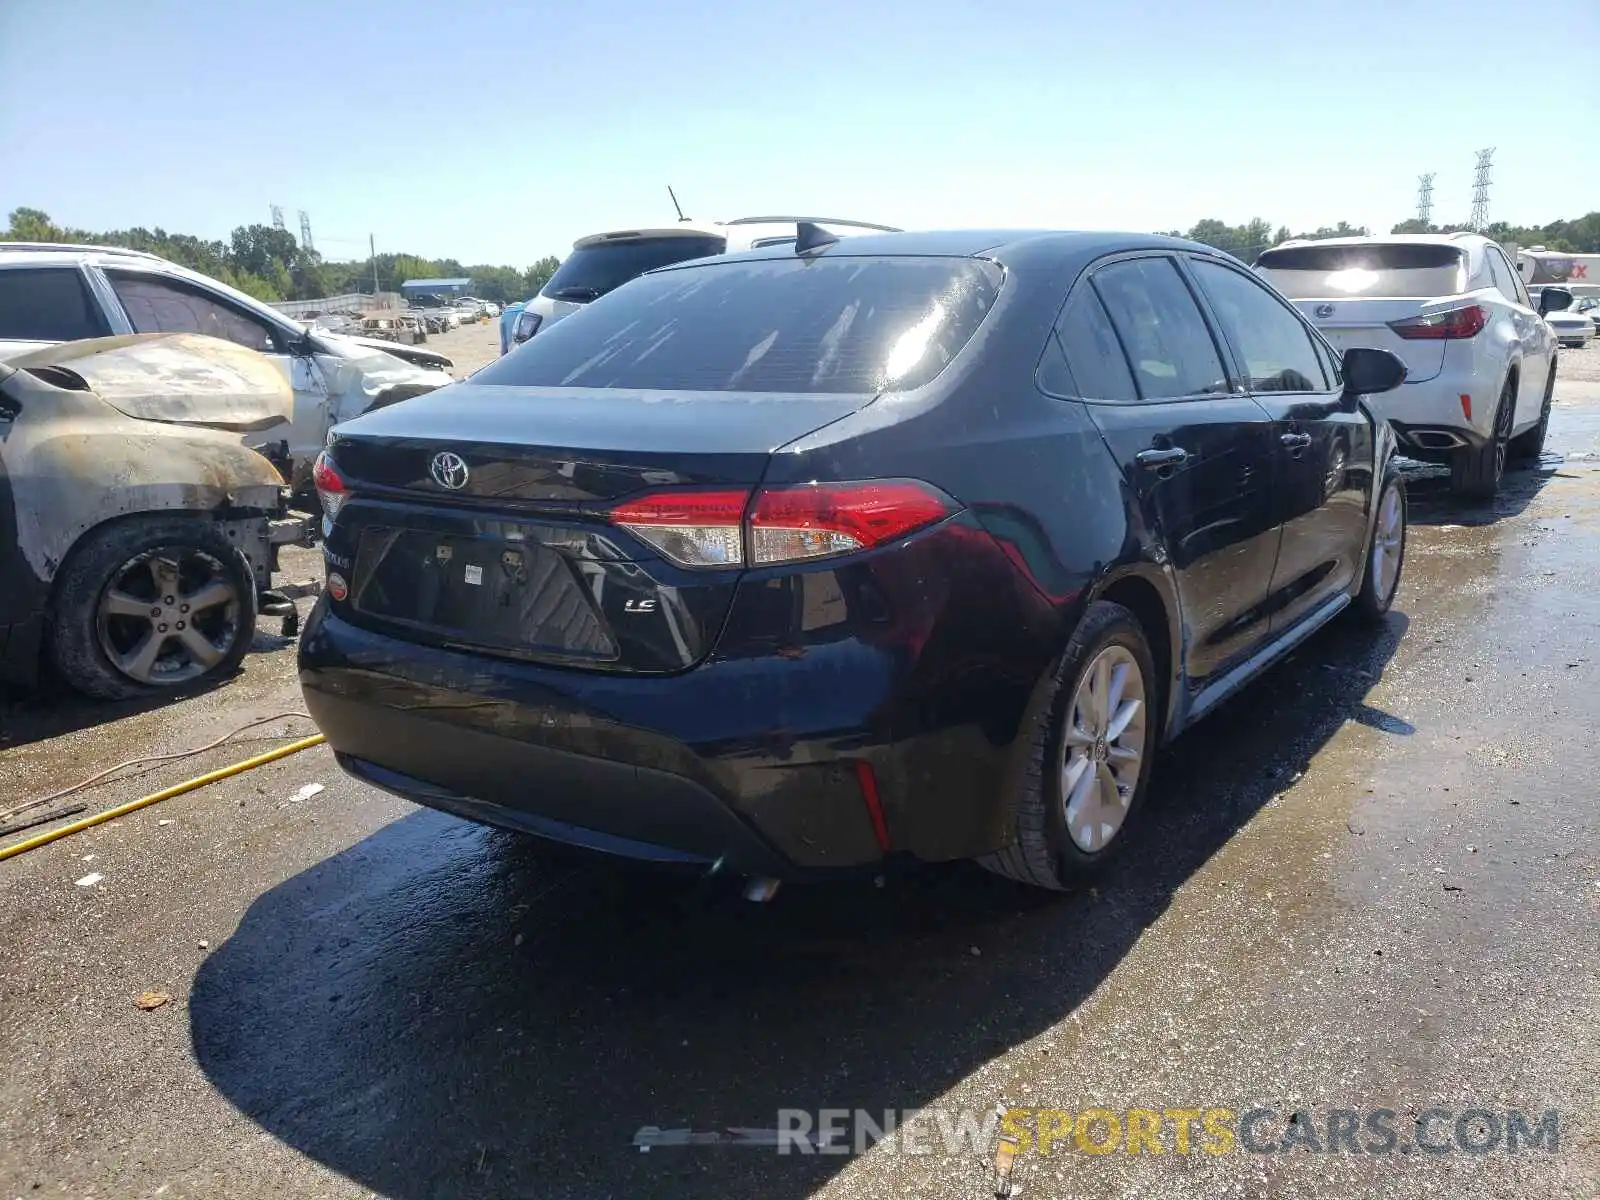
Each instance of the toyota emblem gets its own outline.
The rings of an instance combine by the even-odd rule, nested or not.
[[[1334,305],[1325,303],[1317,306],[1315,310],[1316,317],[1320,319],[1325,319],[1332,316],[1335,310]]]
[[[430,466],[430,474],[434,481],[442,487],[451,490],[459,490],[467,484],[469,477],[469,470],[463,458],[454,452],[445,451],[434,456]]]

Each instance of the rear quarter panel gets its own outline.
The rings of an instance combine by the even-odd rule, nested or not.
[[[959,704],[900,718],[899,731],[929,744],[929,761],[946,771],[972,771],[976,788],[1008,797],[1026,763],[1035,717],[1049,700],[1051,670],[1088,603],[1118,578],[1138,573],[1169,602],[1172,588],[1152,556],[1137,504],[1082,402],[1047,397],[1034,383],[1035,370],[1070,278],[1013,290],[941,377],[917,392],[890,394],[775,453],[764,481],[769,484],[893,477],[921,479],[945,491],[965,509],[938,540],[940,568],[918,570],[920,537],[911,539],[906,556],[878,555],[879,588],[893,611],[914,609],[931,624],[914,638],[898,638],[899,653],[916,653],[924,678],[960,680],[969,694],[983,696],[983,718]],[[983,819],[1003,822],[997,830],[962,829],[953,817],[937,825],[938,841],[1004,845],[1011,813],[1003,806],[982,805]],[[961,746],[957,759],[936,755],[931,746]],[[938,845],[922,844],[917,853],[941,858]],[[762,572],[750,572],[740,589],[758,583]],[[931,605],[930,588],[951,590]]]

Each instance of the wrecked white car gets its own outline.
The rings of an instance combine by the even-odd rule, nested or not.
[[[150,254],[106,247],[0,242],[0,362],[51,343],[134,333],[195,333],[223,339],[264,355],[283,373],[294,391],[291,423],[251,440],[282,465],[296,490],[308,489],[311,468],[332,426],[366,412],[453,382],[446,370],[433,365],[444,357],[308,329],[266,305],[222,283]],[[410,351],[408,362],[394,350]]]
[[[296,406],[285,376],[260,354],[214,338],[182,334],[101,338],[47,347],[0,363],[0,679],[30,685],[46,662],[79,691],[111,700],[146,695],[230,672],[241,662],[254,636],[258,596],[268,594],[279,544],[311,542],[312,518],[288,513],[289,490],[276,467],[245,442],[285,428]]]

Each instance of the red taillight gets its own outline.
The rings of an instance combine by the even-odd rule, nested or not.
[[[801,560],[871,548],[947,517],[957,509],[948,498],[920,482],[898,480],[829,484],[816,484],[761,490],[757,495],[750,514],[751,565]]]
[[[807,560],[868,549],[903,536],[955,513],[959,506],[931,486],[910,479],[812,484],[761,489],[754,493],[721,489],[689,489],[651,493],[620,504],[610,518],[682,565],[698,567],[766,565]]]
[[[339,474],[327,452],[323,451],[318,457],[312,470],[312,480],[321,502],[324,514],[330,520],[334,518],[350,493],[348,486]]]
[[[1487,321],[1487,311],[1481,306],[1474,304],[1440,311],[1422,316],[1389,322],[1389,327],[1400,337],[1410,340],[1447,340],[1472,338],[1484,329]]]
[[[626,528],[676,562],[686,566],[704,567],[737,566],[743,562],[741,525],[750,494],[747,490],[693,490],[662,491],[635,498],[611,510],[611,521]]]

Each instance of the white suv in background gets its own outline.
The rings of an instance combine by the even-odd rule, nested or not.
[[[1537,309],[1501,247],[1483,236],[1465,233],[1291,241],[1260,254],[1254,268],[1295,304],[1337,348],[1374,347],[1392,351],[1404,360],[1409,373],[1403,386],[1367,401],[1374,412],[1390,423],[1409,457],[1450,465],[1453,489],[1464,496],[1486,500],[1498,491],[1508,456],[1535,457],[1543,447],[1555,380],[1558,337],[1542,316],[1571,304],[1571,292],[1547,287]]]
[[[218,281],[148,253],[111,247],[0,241],[0,362],[57,342],[138,333],[199,333],[229,341],[262,353],[286,376],[294,393],[292,423],[246,435],[245,444],[262,451],[298,490],[309,489],[311,470],[333,424],[454,382],[447,370],[421,365],[404,356],[413,348],[339,335],[299,324],[269,306]],[[441,355],[423,355],[418,358],[450,365]]]
[[[807,223],[840,237],[863,232],[901,232],[895,227],[845,219],[775,216],[742,218],[724,222],[698,222],[687,219],[669,227],[631,229],[595,234],[580,238],[538,295],[519,306],[512,305],[502,316],[502,354],[586,304],[648,271],[688,260],[768,246],[795,243],[799,223]]]

